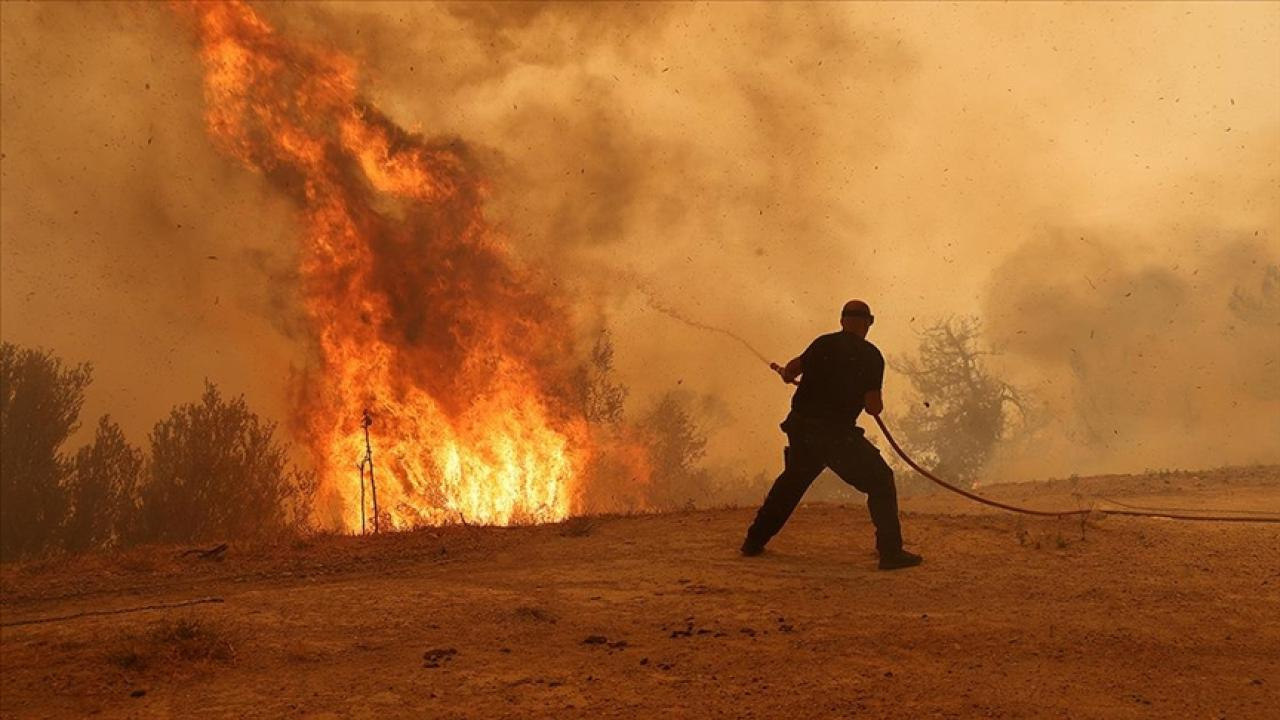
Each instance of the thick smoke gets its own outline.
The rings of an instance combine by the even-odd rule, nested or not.
[[[176,403],[197,400],[206,377],[233,394],[246,393],[255,409],[283,420],[285,379],[291,367],[306,364],[305,348],[297,340],[296,260],[297,232],[289,202],[217,154],[202,128],[201,70],[192,44],[165,5],[6,3],[0,9],[0,65],[3,69],[0,195],[2,326],[4,340],[52,349],[71,362],[91,361],[96,368],[82,422],[91,430],[94,416],[109,411],[136,443]]]
[[[1213,230],[1204,230],[1205,247],[1182,262],[1157,261],[1170,238],[1155,232],[1156,242],[1126,236],[1122,230],[1060,229],[1017,250],[993,272],[993,289],[986,303],[988,327],[1003,369],[1031,390],[1041,403],[1032,422],[1041,427],[1004,449],[1003,461],[991,470],[995,476],[1035,475],[1068,471],[1086,474],[1121,468],[1192,468],[1221,463],[1275,462],[1280,456],[1275,437],[1280,410],[1280,270],[1275,252],[1250,237],[1213,237]],[[1149,261],[1132,251],[1148,244]]]
[[[359,58],[372,103],[411,131],[465,138],[476,149],[491,181],[488,210],[529,263],[546,268],[577,297],[585,334],[607,324],[618,344],[617,362],[635,403],[677,386],[721,398],[712,456],[754,470],[775,468],[788,389],[730,338],[697,331],[649,307],[646,291],[687,318],[729,329],[782,362],[835,325],[838,308],[850,296],[869,299],[879,319],[872,337],[890,356],[911,350],[914,324],[950,314],[978,314],[986,323],[1001,372],[1042,395],[1047,422],[1035,444],[1005,448],[997,475],[1039,475],[1280,460],[1280,449],[1257,431],[1277,424],[1274,267],[1280,262],[1280,175],[1274,162],[1280,136],[1280,8],[1274,5],[1130,6],[750,5],[436,5],[355,3],[261,8],[282,32],[332,45]],[[140,429],[210,376],[274,413],[284,401],[277,379],[308,356],[289,334],[295,229],[285,201],[215,152],[202,132],[199,67],[190,43],[164,7],[3,6],[3,332],[6,339],[45,346],[100,366],[90,411],[109,408]],[[888,403],[901,402],[905,382],[889,377]]]

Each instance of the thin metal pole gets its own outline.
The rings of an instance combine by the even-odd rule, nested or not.
[[[369,410],[365,409],[363,413],[362,422],[366,444],[366,454],[363,462],[368,463],[369,473],[369,479],[373,508],[373,524],[375,534],[380,532],[380,516],[378,504],[372,447],[369,433],[369,429],[373,421]]]
[[[360,476],[360,488],[361,492],[360,499],[361,534],[366,535],[366,508],[364,470],[364,464],[363,460],[357,465]]]

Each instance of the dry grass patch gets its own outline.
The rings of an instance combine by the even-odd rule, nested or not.
[[[554,624],[558,621],[555,615],[541,608],[530,606],[519,606],[514,609],[513,613],[515,617],[521,620]]]
[[[583,537],[591,534],[597,525],[597,521],[593,518],[585,516],[576,516],[563,521],[559,526],[559,534],[564,537]]]
[[[117,646],[107,652],[107,662],[125,670],[143,672],[152,668],[204,662],[223,664],[232,664],[236,657],[236,649],[230,632],[220,624],[204,619],[183,618],[155,623],[145,633],[128,635],[120,639]]]

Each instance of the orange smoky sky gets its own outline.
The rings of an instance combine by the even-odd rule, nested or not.
[[[1052,421],[1033,445],[1003,447],[990,474],[999,478],[1280,461],[1280,167],[1280,4],[938,4],[462,5],[371,3],[255,5],[281,35],[353,58],[363,99],[408,132],[465,142],[486,178],[485,215],[521,261],[550,275],[573,304],[584,336],[608,326],[633,407],[676,387],[695,397],[711,436],[711,462],[752,472],[776,469],[788,390],[753,357],[722,335],[702,333],[650,308],[646,292],[692,319],[731,330],[781,362],[836,325],[839,306],[852,296],[868,299],[878,318],[871,338],[891,357],[912,351],[920,325],[952,314],[981,318],[997,372],[1040,396]],[[299,297],[297,208],[268,181],[217,150],[205,130],[202,70],[194,33],[168,6],[152,4],[0,4],[0,334],[96,366],[85,417],[112,412],[136,443],[174,403],[193,400],[207,377],[274,418],[288,417],[288,377],[314,364]],[[905,380],[890,373],[885,395],[891,413],[906,394]]]

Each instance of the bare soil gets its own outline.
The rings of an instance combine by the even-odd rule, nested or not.
[[[178,555],[181,548],[152,548],[0,568],[0,713],[5,717],[213,717],[388,718],[573,717],[1196,718],[1275,718],[1280,707],[1280,525],[1206,523],[1096,516],[1088,520],[1045,520],[994,512],[951,496],[922,496],[903,502],[908,545],[927,556],[923,567],[890,573],[876,571],[867,514],[861,506],[804,505],[763,557],[744,559],[736,552],[752,508],[571,521],[565,525],[507,529],[458,527],[366,538],[322,537],[270,547],[233,546],[217,560]],[[1099,494],[1131,504],[1280,510],[1280,468],[1244,468],[1201,473],[1159,473],[985,488],[992,496],[1048,507],[1087,505]],[[19,625],[14,622],[218,597],[219,603]]]

